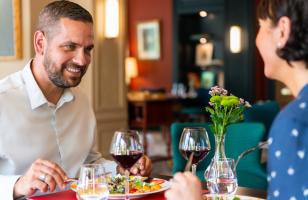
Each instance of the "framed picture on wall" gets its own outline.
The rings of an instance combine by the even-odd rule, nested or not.
[[[203,71],[201,74],[201,87],[204,88],[209,89],[215,85],[216,85],[216,76],[215,72],[211,71]]]
[[[213,55],[213,43],[208,43],[204,44],[198,44],[196,47],[196,55],[195,59],[196,65],[201,67],[205,67],[210,64],[211,64]]]
[[[138,58],[141,60],[156,60],[160,59],[160,28],[159,21],[157,20],[151,20],[153,21],[149,21],[139,22],[137,25],[137,40]]]
[[[1,0],[0,3],[1,12],[0,13],[0,49],[0,60],[12,60],[21,58],[21,51],[22,53],[21,46],[21,0]]]

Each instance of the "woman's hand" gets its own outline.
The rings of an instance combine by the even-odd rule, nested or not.
[[[149,176],[151,174],[152,168],[152,164],[150,159],[145,155],[139,159],[133,167],[131,167],[130,172],[133,175]],[[117,169],[118,173],[123,174],[125,170],[122,167],[118,166]]]
[[[65,187],[64,179],[65,180],[68,178],[65,173],[57,164],[47,160],[37,159],[31,166],[28,170],[25,175],[20,177],[15,184],[14,189],[14,198],[22,196],[29,196],[35,194],[36,190],[40,190],[41,192],[45,192],[49,191],[51,192],[55,190],[56,186],[58,186],[63,190]]]
[[[198,178],[199,177],[194,176],[191,172],[186,172],[182,173],[176,173],[171,183],[171,189],[170,189],[165,192],[165,196],[167,200],[188,200],[186,199],[193,200],[202,200],[202,190],[201,183]]]

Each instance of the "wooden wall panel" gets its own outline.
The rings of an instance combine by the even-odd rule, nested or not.
[[[102,153],[104,157],[109,157],[109,147],[114,131],[123,128],[127,128],[127,117],[126,92],[126,88],[124,80],[124,61],[126,49],[126,0],[119,0],[120,6],[120,34],[118,38],[110,39],[105,38],[103,34],[104,20],[103,12],[104,13],[105,0],[96,0],[95,12],[96,14],[96,31],[97,33],[95,46],[95,61],[93,73],[94,93],[94,105],[97,121],[98,141],[99,149]]]

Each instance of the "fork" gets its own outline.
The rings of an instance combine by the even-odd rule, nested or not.
[[[261,149],[266,148],[267,144],[268,146],[268,141],[263,141],[265,142],[260,142],[258,145],[246,150],[247,151],[242,152],[238,157],[235,163],[235,170],[237,166],[239,161],[240,161],[241,158],[254,151],[258,149]]]
[[[64,180],[64,183],[68,183],[72,182],[77,181],[77,178],[66,178],[68,179]]]

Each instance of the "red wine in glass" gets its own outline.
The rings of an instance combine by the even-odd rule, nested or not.
[[[197,163],[198,163],[207,156],[211,148],[210,142],[208,136],[206,129],[202,127],[187,127],[189,128],[184,128],[181,137],[179,145],[179,149],[184,158],[188,160],[188,162],[191,162],[192,166],[192,174],[196,174]]]
[[[203,148],[205,149],[195,150],[180,150],[181,153],[183,157],[184,157],[187,161],[192,153],[193,153],[192,160],[192,164],[196,164],[202,161],[208,154],[210,150],[210,148]]]
[[[116,131],[113,136],[111,144],[110,151],[111,156],[115,159],[118,164],[125,169],[125,199],[129,199],[129,170],[142,156],[144,151],[143,148],[143,144],[140,136],[138,132],[133,130],[122,130],[120,131]]]
[[[119,155],[111,154],[114,159],[125,169],[129,169],[142,157],[143,153],[141,152],[130,152],[129,155]]]

